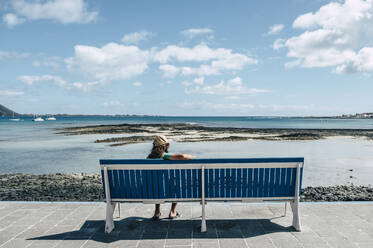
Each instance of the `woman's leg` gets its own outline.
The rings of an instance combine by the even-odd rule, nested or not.
[[[177,214],[176,209],[177,203],[172,203],[171,209],[169,214],[169,218],[175,218]]]
[[[155,212],[153,218],[154,220],[159,219],[160,215],[161,215],[160,208],[160,204],[155,204]]]

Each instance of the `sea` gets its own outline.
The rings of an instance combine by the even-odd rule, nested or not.
[[[99,159],[112,158],[118,159],[135,158],[146,158],[151,148],[151,143],[136,144],[112,147],[104,143],[94,143],[94,140],[127,135],[103,134],[68,136],[57,134],[58,128],[93,125],[117,124],[128,123],[132,124],[147,123],[185,123],[221,127],[268,128],[333,129],[373,129],[373,119],[347,119],[315,118],[277,117],[176,117],[154,116],[57,116],[55,121],[33,122],[31,117],[24,117],[19,121],[11,121],[9,117],[0,117],[0,174],[13,173],[45,174],[52,173],[99,173]],[[320,186],[348,184],[361,185],[373,185],[373,141],[364,138],[344,137],[332,137],[327,139],[310,141],[273,141],[253,140],[234,142],[216,142],[182,143],[171,141],[170,152],[190,153],[195,155],[199,158],[240,158],[263,157],[289,157],[296,156],[305,158],[303,186]]]

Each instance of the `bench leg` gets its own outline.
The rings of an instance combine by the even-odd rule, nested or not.
[[[106,207],[106,216],[105,233],[109,233],[114,229],[114,225],[113,214],[115,209],[116,203],[113,203],[107,202]]]
[[[301,227],[299,215],[299,206],[298,208],[299,203],[296,201],[294,202],[290,202],[291,207],[293,214],[293,221],[292,226],[294,227],[296,231],[301,231]]]

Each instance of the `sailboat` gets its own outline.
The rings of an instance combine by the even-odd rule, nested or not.
[[[14,110],[13,113],[13,117],[9,120],[12,121],[20,121],[20,118],[15,118],[14,115]]]
[[[31,121],[40,122],[44,121],[44,119],[40,117],[35,118],[37,116],[35,116],[34,115],[34,119]]]
[[[48,117],[47,116],[46,120],[51,121],[57,120],[56,119],[56,118],[52,116]]]

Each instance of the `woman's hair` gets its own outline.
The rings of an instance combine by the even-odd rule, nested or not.
[[[149,159],[151,159],[162,158],[162,157],[164,153],[168,153],[168,148],[169,144],[168,143],[163,145],[158,146],[154,146],[153,144],[153,147],[150,153],[147,157]]]

